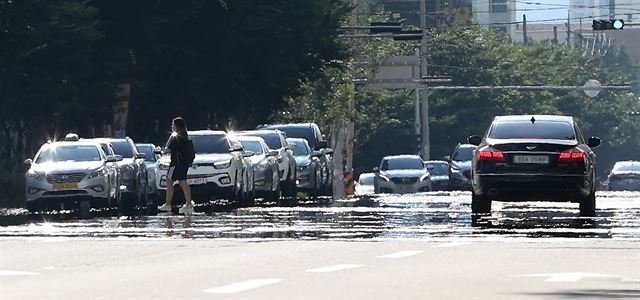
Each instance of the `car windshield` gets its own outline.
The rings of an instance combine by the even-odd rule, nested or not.
[[[624,163],[618,163],[614,166],[613,170],[616,171],[631,171],[640,172],[640,162],[628,162]]]
[[[196,153],[229,153],[230,149],[229,143],[225,135],[217,134],[219,135],[190,135],[189,138],[193,141],[194,149]]]
[[[537,122],[523,121],[517,122],[498,122],[493,124],[488,134],[488,138],[499,139],[546,139],[569,140],[576,140],[575,132],[571,124],[567,122],[553,121],[535,121]]]
[[[258,141],[240,141],[243,147],[246,151],[250,151],[256,154],[262,154],[263,152],[262,146],[260,142]]]
[[[434,164],[427,163],[427,168],[430,173],[434,175],[448,175],[448,164],[444,163],[432,163]]]
[[[459,147],[454,153],[452,156],[452,160],[457,161],[471,161],[473,156],[473,152],[474,148],[472,147]]]
[[[374,183],[374,176],[370,174],[363,174],[359,176],[358,184],[363,185],[373,185]]]
[[[153,162],[155,161],[155,157],[154,150],[152,146],[144,145],[139,145],[141,146],[136,146],[137,150],[140,152],[145,154],[145,161],[149,162]]]
[[[109,149],[108,144],[102,143],[100,144],[101,148],[106,155],[110,155],[110,153]]]
[[[36,163],[54,162],[75,161],[99,161],[102,159],[99,151],[96,146],[86,145],[64,145],[66,146],[49,147],[41,151],[36,160]]]
[[[381,170],[385,170],[406,169],[424,169],[424,164],[422,160],[418,158],[393,158],[384,160]]]
[[[279,134],[275,132],[271,132],[269,133],[246,133],[246,135],[257,136],[263,138],[270,149],[279,149],[283,147],[283,145]]]
[[[304,128],[284,126],[282,127],[277,127],[277,126],[273,128],[275,128],[285,132],[287,135],[287,137],[294,138],[304,138],[309,144],[311,148],[315,147],[315,142],[316,140],[312,130],[308,127]]]
[[[294,156],[304,156],[309,155],[309,150],[304,142],[300,141],[292,141],[291,144],[295,145],[293,148],[293,152]]]
[[[120,155],[124,158],[133,158],[134,154],[132,149],[129,143],[125,140],[121,140],[121,141],[111,141],[115,154]]]

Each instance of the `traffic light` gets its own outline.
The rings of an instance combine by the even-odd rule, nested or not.
[[[423,37],[423,31],[421,30],[405,30],[407,31],[403,31],[395,33],[394,32],[393,38],[395,41],[414,40],[421,40]]]
[[[370,33],[375,33],[394,32],[398,32],[402,30],[402,26],[401,22],[371,22],[370,25]]]
[[[610,19],[606,20],[593,20],[592,29],[595,30],[622,30],[624,27],[624,21],[621,19]]]

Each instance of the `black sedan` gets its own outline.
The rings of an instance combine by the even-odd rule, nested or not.
[[[580,216],[594,216],[596,207],[595,194],[595,180],[596,156],[591,148],[599,145],[601,141],[596,137],[591,137],[586,142],[573,117],[567,116],[535,115],[523,116],[496,116],[484,137],[476,136],[469,137],[468,142],[477,146],[472,163],[472,213],[490,213],[492,200],[503,201],[567,201],[580,203]]]

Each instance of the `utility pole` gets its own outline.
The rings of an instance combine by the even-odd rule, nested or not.
[[[570,40],[571,29],[570,16],[570,12],[568,12],[567,17],[567,38],[566,42],[568,47],[571,47]]]
[[[430,144],[429,119],[428,86],[424,86],[422,91],[416,90],[417,94],[421,92],[421,149],[420,154],[423,160],[430,160]],[[427,69],[427,58],[426,51],[427,53],[426,20],[426,0],[420,0],[420,11],[421,27],[423,36],[420,45],[420,74],[422,78],[427,77],[428,74]]]
[[[526,14],[523,14],[523,44],[526,45],[528,44],[527,29],[527,25]]]

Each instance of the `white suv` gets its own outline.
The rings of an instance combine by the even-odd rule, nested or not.
[[[193,143],[196,154],[193,164],[188,170],[187,181],[190,186],[194,202],[208,204],[211,199],[226,198],[233,202],[239,202],[250,192],[253,186],[248,184],[245,180],[244,152],[242,147],[231,142],[224,131],[201,130],[188,132],[189,138]],[[166,181],[171,157],[165,155],[156,162],[157,166],[156,184],[161,196],[161,200],[165,198],[167,185]],[[177,205],[184,201],[183,194],[177,185],[172,204]]]

